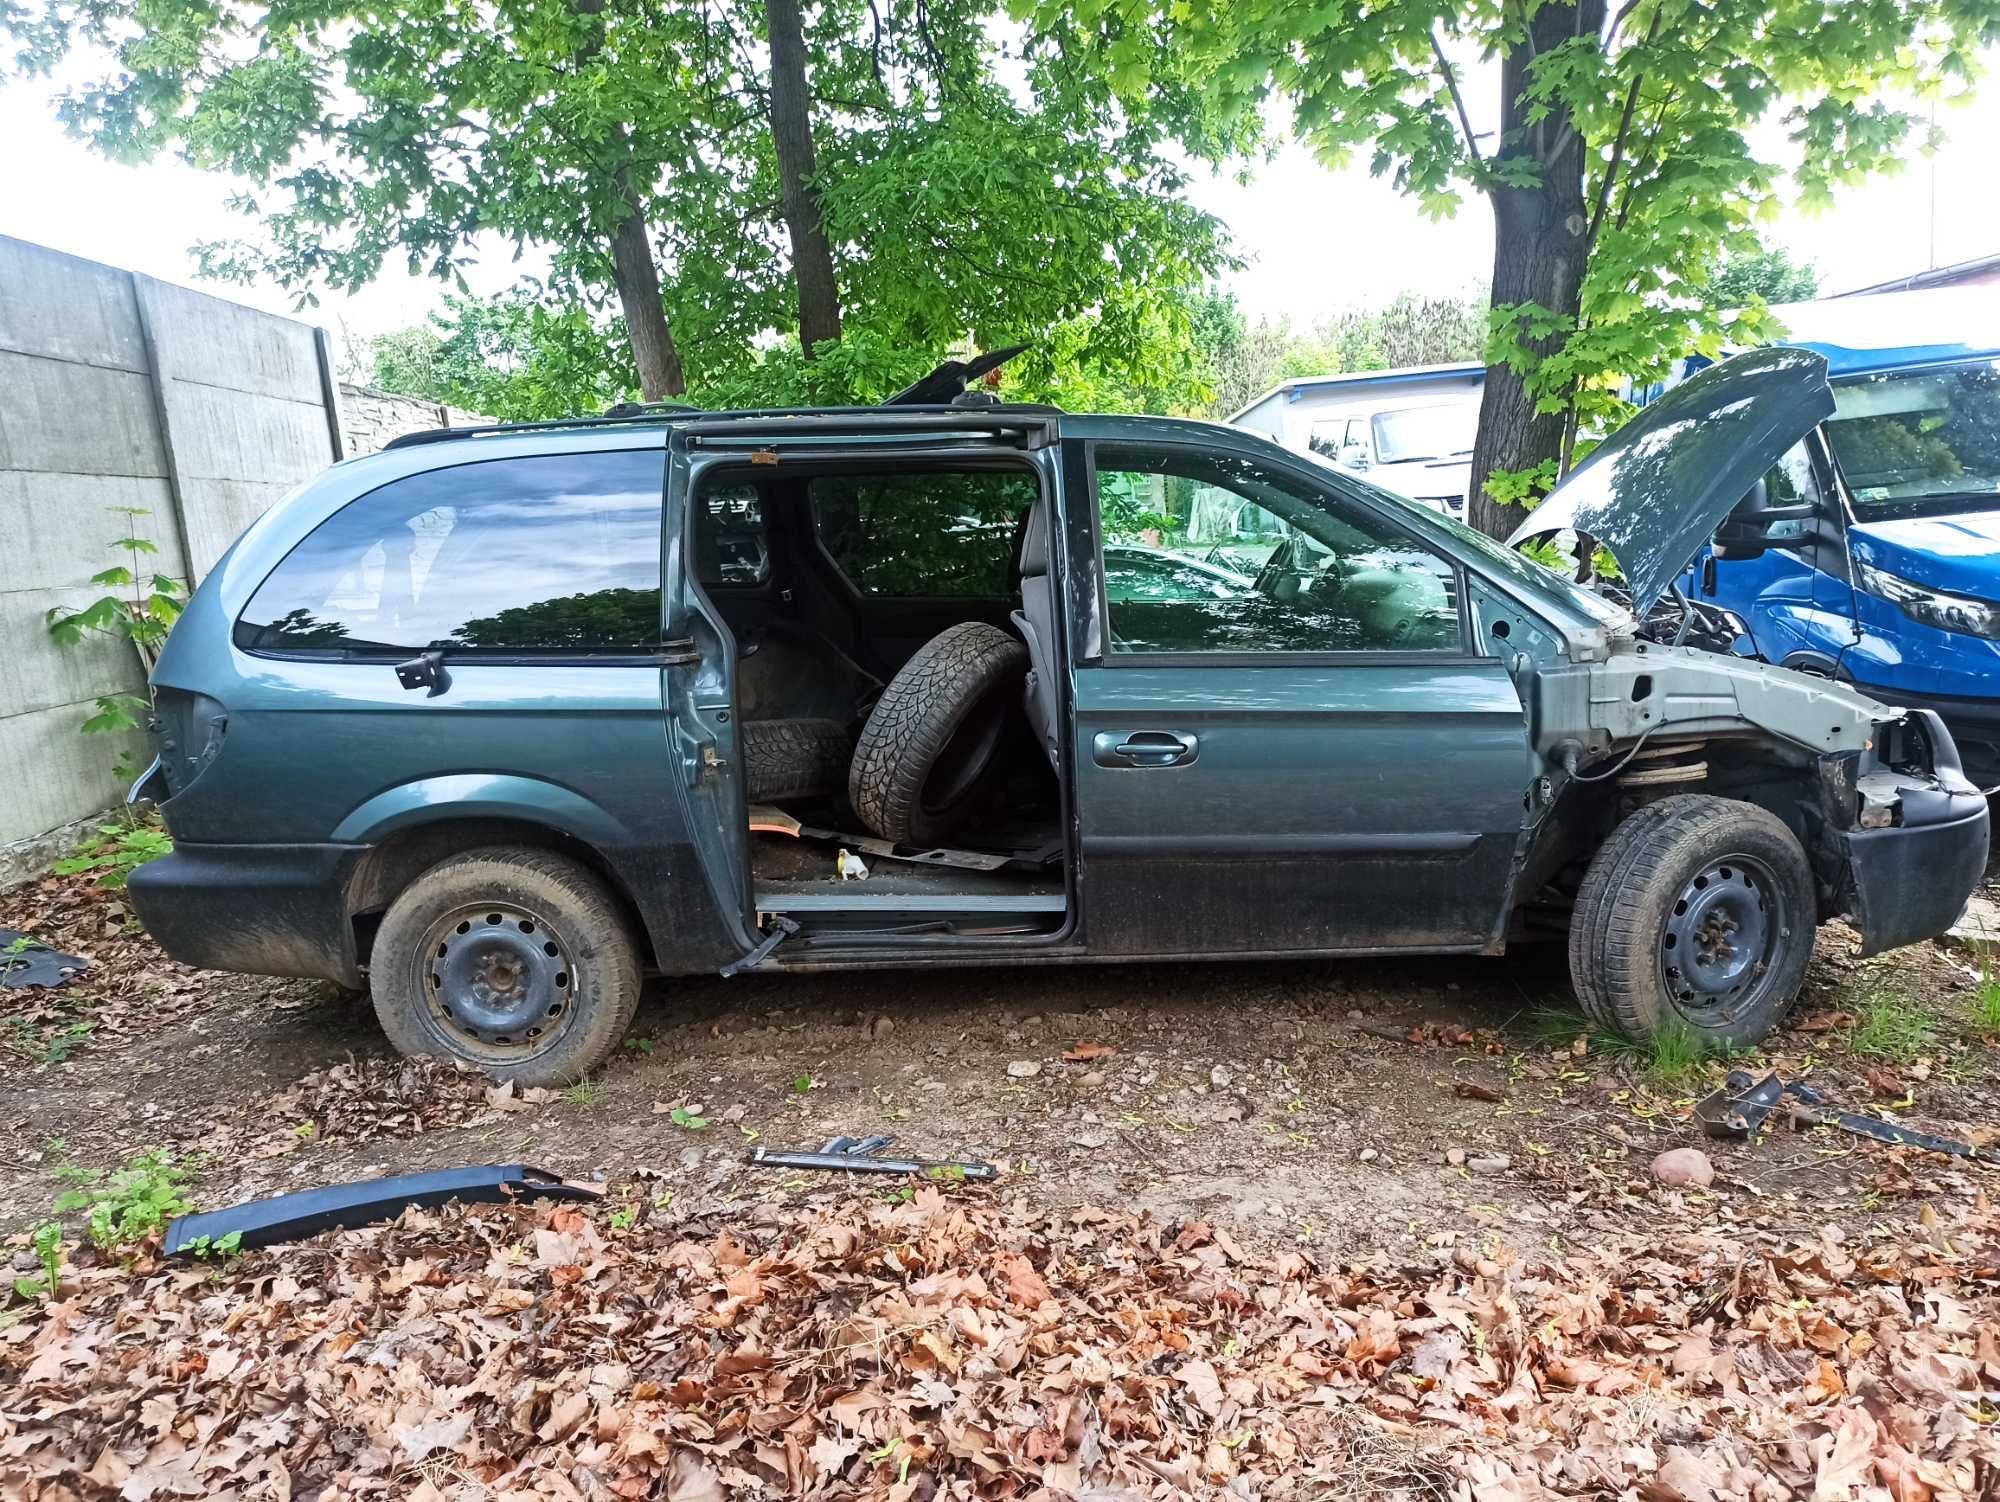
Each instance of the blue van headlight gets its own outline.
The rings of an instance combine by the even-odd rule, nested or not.
[[[2000,638],[2000,605],[1970,597],[1933,590],[1856,560],[1857,583],[1867,592],[1892,603],[1912,619],[1939,630],[1988,638]]]

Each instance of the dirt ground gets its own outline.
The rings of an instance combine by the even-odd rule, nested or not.
[[[295,1188],[432,1167],[522,1160],[693,1216],[826,1193],[827,1177],[747,1167],[748,1146],[811,1148],[834,1134],[893,1133],[904,1152],[996,1162],[1005,1188],[1049,1209],[1088,1204],[1228,1225],[1244,1243],[1338,1257],[1438,1245],[1483,1228],[1521,1244],[1558,1246],[1612,1227],[1813,1229],[1913,1216],[1924,1203],[1967,1202],[1997,1182],[1992,1168],[1822,1131],[1772,1130],[1756,1145],[1703,1143],[1689,1110],[1721,1078],[1724,1063],[1656,1058],[1587,1031],[1571,1009],[1561,953],[1524,951],[1503,959],[1265,963],[682,979],[653,986],[626,1048],[600,1076],[562,1092],[517,1092],[389,1054],[365,998],[319,985],[189,972],[160,956],[116,899],[72,877],[0,896],[0,925],[28,929],[94,963],[64,991],[0,992],[0,1235],[45,1218],[66,1170],[110,1167],[148,1148],[196,1157],[205,1209]],[[1862,962],[1841,928],[1824,931],[1799,1012],[1766,1049],[1727,1065],[1810,1080],[1836,1103],[1987,1143],[2000,1127],[2000,1058],[1974,955],[1930,944]],[[1656,1153],[1701,1144],[1719,1173],[1707,1191],[1664,1188],[1648,1170]]]

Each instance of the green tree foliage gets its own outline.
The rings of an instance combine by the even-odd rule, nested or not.
[[[606,588],[504,609],[492,616],[467,620],[452,633],[451,644],[471,648],[600,648],[607,643],[638,647],[659,638],[659,597],[657,589]]]
[[[205,268],[218,275],[270,277],[300,293],[366,284],[390,257],[451,283],[486,235],[545,251],[554,266],[547,288],[478,314],[458,305],[438,337],[480,347],[511,383],[477,405],[523,413],[600,392],[553,353],[603,336],[619,351],[601,381],[621,388],[628,359],[642,393],[821,386],[860,390],[967,341],[984,347],[1065,330],[1106,377],[1145,386],[1159,331],[1184,333],[1184,299],[1227,260],[1219,225],[1187,204],[1161,133],[1049,41],[1009,43],[987,0],[827,0],[801,21],[809,178],[781,172],[771,60],[766,24],[797,11],[738,0],[666,5],[636,0],[0,0],[0,30],[12,31],[18,61],[42,68],[84,45],[109,50],[114,66],[61,101],[67,125],[112,156],[140,160],[165,151],[246,177],[260,241],[204,246]],[[864,346],[824,375],[800,373],[799,191],[806,192],[833,270],[831,326]],[[447,379],[486,378],[447,359]],[[778,90],[797,103],[789,66]]]
[[[513,420],[537,420],[598,411],[616,402],[636,398],[641,388],[622,321],[592,314],[584,304],[551,298],[536,285],[525,284],[491,300],[448,293],[444,309],[420,324],[375,338],[370,345],[370,381],[381,389],[447,403],[478,414]]]
[[[1795,263],[1781,247],[1728,254],[1722,260],[1705,288],[1706,301],[1715,308],[1730,309],[1747,307],[1759,300],[1771,305],[1812,299],[1819,291],[1819,271],[1811,261]]]
[[[1365,148],[1373,165],[1437,217],[1453,215],[1468,192],[1486,197],[1496,221],[1488,375],[1474,473],[1487,477],[1470,511],[1483,529],[1500,534],[1514,521],[1496,501],[1525,500],[1551,482],[1579,433],[1621,421],[1623,382],[1657,380],[1679,356],[1763,336],[1771,326],[1758,307],[1730,315],[1707,292],[1729,252],[1756,252],[1756,228],[1782,211],[1783,174],[1752,148],[1752,128],[1781,124],[1800,158],[1790,184],[1804,208],[1827,204],[1836,186],[1897,164],[1923,136],[1915,113],[1882,102],[1885,88],[1919,101],[1952,101],[1971,90],[1978,49],[2000,37],[2000,0],[1910,0],[1868,5],[1839,0],[1622,0],[1525,0],[1331,0],[1311,6],[1264,0],[1210,6],[1169,0],[1014,0],[1036,35],[1056,39],[1070,58],[1094,58],[1128,108],[1162,123],[1200,155],[1218,159],[1260,144],[1272,101],[1283,99],[1297,130],[1332,165]],[[1498,59],[1498,139],[1475,138],[1462,67],[1473,59]]]
[[[1227,417],[1282,380],[1299,377],[1478,360],[1484,345],[1486,321],[1483,296],[1456,298],[1400,294],[1382,309],[1351,308],[1305,332],[1296,332],[1287,319],[1248,322],[1231,294],[1209,290],[1190,309],[1195,355],[1210,391],[1209,414]]]

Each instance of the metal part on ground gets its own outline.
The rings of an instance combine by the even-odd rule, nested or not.
[[[1784,1081],[1775,1073],[1755,1082],[1747,1072],[1731,1071],[1723,1086],[1698,1102],[1693,1112],[1707,1136],[1744,1139],[1758,1133],[1781,1103],[1789,1102],[1789,1119],[1796,1128],[1827,1126],[1890,1145],[1910,1146],[1947,1155],[1992,1162],[1996,1155],[1969,1144],[1860,1114],[1823,1109],[1826,1097],[1804,1081]]]
[[[894,1143],[893,1136],[879,1134],[861,1138],[842,1135],[830,1139],[818,1152],[752,1148],[746,1156],[746,1163],[755,1167],[821,1170],[986,1181],[998,1177],[995,1165],[979,1160],[930,1160],[882,1157],[880,1151]]]
[[[995,871],[1017,862],[1041,864],[1044,852],[1037,851],[1027,855],[969,851],[949,848],[908,849],[881,838],[806,825],[790,815],[769,806],[759,805],[748,809],[750,831],[789,835],[798,838],[842,844],[869,855],[917,864],[983,871]]]
[[[19,931],[0,927],[0,989],[53,988],[65,985],[79,972],[88,968],[90,962],[86,959],[52,950]]]
[[[797,837],[801,834],[802,826],[798,819],[770,805],[750,805],[747,810],[748,827],[753,832],[777,833]]]
[[[587,1202],[601,1197],[602,1189],[568,1182],[545,1170],[520,1164],[469,1167],[376,1179],[292,1193],[249,1202],[227,1209],[180,1217],[168,1226],[164,1247],[166,1255],[187,1254],[213,1246],[234,1235],[243,1250],[278,1244],[337,1229],[348,1229],[390,1220],[407,1208],[439,1205],[454,1200],[491,1203],[540,1198]]]
[[[1696,1103],[1693,1113],[1707,1136],[1719,1138],[1747,1138],[1762,1128],[1788,1088],[1783,1080],[1774,1073],[1757,1082],[1745,1071],[1731,1071],[1722,1086]]]

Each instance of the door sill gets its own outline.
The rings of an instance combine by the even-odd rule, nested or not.
[[[867,914],[877,918],[901,913],[923,918],[954,914],[976,915],[985,920],[1016,914],[1027,916],[1065,912],[1067,899],[1061,894],[869,894],[838,892],[784,892],[761,889],[755,894],[755,905],[760,913],[827,915],[837,913]]]

